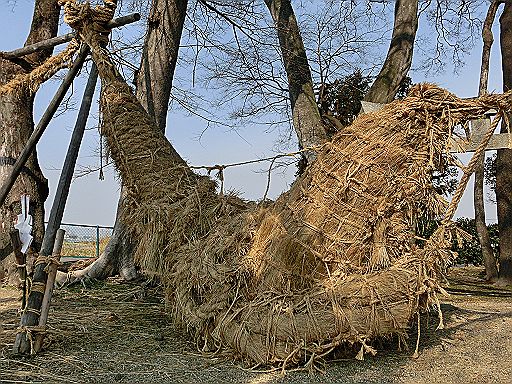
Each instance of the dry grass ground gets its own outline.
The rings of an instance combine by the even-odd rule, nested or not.
[[[97,257],[96,241],[84,241],[78,242],[64,241],[61,253],[61,257]],[[99,254],[103,253],[111,237],[102,237],[99,242]]]
[[[57,291],[50,313],[50,329],[43,353],[31,358],[18,358],[10,354],[19,318],[17,292],[9,288],[0,289],[0,383],[242,383],[253,384],[276,383],[462,383],[512,383],[512,291],[494,289],[481,282],[481,269],[475,268],[453,269],[450,278],[452,295],[444,300],[442,305],[446,328],[435,332],[437,318],[424,316],[419,358],[411,359],[412,350],[397,352],[395,344],[380,347],[377,356],[366,358],[362,363],[352,358],[330,362],[324,367],[325,373],[289,372],[284,376],[279,372],[252,371],[241,363],[234,363],[220,356],[205,356],[196,352],[197,348],[183,337],[183,330],[175,329],[167,317],[162,299],[157,289],[119,283],[114,280],[93,285],[84,290],[81,286]],[[414,344],[415,336],[411,335],[410,345]]]

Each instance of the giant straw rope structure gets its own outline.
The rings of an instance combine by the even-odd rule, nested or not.
[[[393,102],[377,112],[361,115],[354,123],[317,150],[317,159],[286,193],[270,204],[249,203],[231,195],[217,195],[213,180],[194,173],[175,153],[165,137],[154,125],[114,66],[102,44],[106,32],[103,26],[113,15],[115,3],[105,0],[105,7],[93,7],[70,0],[61,0],[66,13],[65,20],[77,31],[82,42],[90,46],[102,83],[102,134],[106,137],[110,153],[128,191],[127,225],[139,240],[135,256],[147,272],[157,275],[165,285],[169,307],[176,321],[186,326],[203,350],[225,350],[237,357],[258,363],[284,366],[311,365],[338,348],[356,344],[361,348],[358,357],[375,352],[370,343],[372,339],[394,335],[405,338],[413,320],[434,303],[439,310],[440,277],[455,255],[450,250],[453,239],[463,236],[451,220],[475,162],[468,165],[455,196],[449,204],[432,186],[432,173],[452,161],[449,151],[454,141],[454,129],[494,108],[498,115],[475,157],[485,149],[486,141],[502,117],[511,112],[510,94],[488,95],[472,100],[462,100],[433,84],[421,84],[414,87],[405,100]],[[416,242],[415,227],[419,216],[441,220],[441,227],[423,243]]]

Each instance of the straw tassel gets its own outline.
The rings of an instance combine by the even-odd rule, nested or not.
[[[373,236],[373,249],[369,264],[370,270],[374,270],[383,268],[388,267],[391,263],[391,261],[386,248],[386,235],[387,225],[384,220],[385,219],[380,219],[375,228]]]

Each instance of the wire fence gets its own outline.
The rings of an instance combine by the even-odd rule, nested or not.
[[[112,234],[113,227],[94,225],[84,225],[78,224],[62,223],[60,228],[65,230],[65,234],[63,246],[61,253],[61,257],[80,259],[98,257],[104,250]]]

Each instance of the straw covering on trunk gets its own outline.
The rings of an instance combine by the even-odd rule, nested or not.
[[[39,89],[40,85],[49,79],[60,70],[70,65],[74,54],[78,51],[79,45],[76,39],[72,39],[65,49],[56,55],[50,57],[44,62],[29,72],[24,74],[19,74],[4,85],[0,86],[0,94],[10,93],[14,94],[24,92],[28,92],[28,94],[34,94]]]
[[[392,102],[380,111],[359,116],[353,124],[317,150],[317,159],[288,191],[271,204],[248,203],[232,195],[217,195],[213,180],[197,175],[176,155],[167,139],[151,121],[129,87],[122,79],[91,29],[92,13],[82,12],[80,21],[71,24],[91,49],[103,86],[101,99],[102,127],[110,152],[129,194],[127,225],[140,240],[135,256],[147,272],[156,274],[165,284],[169,306],[176,320],[186,326],[204,350],[225,349],[240,357],[258,363],[280,365],[310,364],[340,346],[357,343],[361,348],[360,356],[375,352],[368,342],[377,337],[396,335],[404,337],[415,315],[433,303],[438,305],[439,278],[454,256],[450,250],[453,238],[460,236],[451,219],[468,177],[464,179],[450,206],[432,187],[432,173],[453,161],[448,152],[454,141],[453,130],[493,108],[502,116],[510,111],[509,95],[488,95],[472,100],[462,100],[433,84],[421,84],[413,88],[405,100]],[[421,217],[442,220],[440,227],[431,238],[421,243],[415,236],[416,221]],[[64,0],[66,10],[82,10],[83,5]]]

